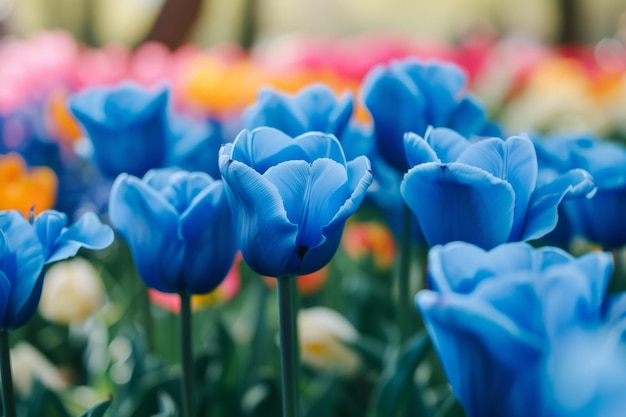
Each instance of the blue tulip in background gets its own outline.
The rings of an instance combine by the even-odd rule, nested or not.
[[[411,166],[406,162],[403,140],[405,132],[411,132],[424,135],[429,126],[438,127],[447,127],[455,130],[465,137],[474,135],[495,136],[501,135],[499,129],[487,121],[486,111],[483,105],[465,91],[467,82],[465,73],[458,67],[450,63],[434,61],[418,61],[414,59],[407,59],[402,61],[394,61],[387,66],[378,66],[371,70],[363,82],[361,94],[364,102],[372,116],[378,148],[384,159],[397,170],[404,172]]]
[[[338,98],[329,87],[320,83],[307,86],[294,95],[284,93],[268,88],[260,91],[257,101],[245,110],[243,117],[243,127],[249,130],[264,126],[276,128],[293,137],[312,131],[334,134],[338,139],[347,127],[353,112],[353,98],[348,92]]]
[[[415,299],[421,311],[429,334],[441,360],[454,393],[469,417],[498,417],[557,416],[564,403],[577,400],[575,390],[556,395],[550,379],[544,379],[553,354],[582,329],[600,331],[605,321],[603,299],[612,271],[612,259],[609,253],[594,252],[577,259],[560,249],[548,247],[536,249],[525,243],[504,244],[487,252],[480,248],[463,242],[456,242],[432,248],[429,254],[429,279],[433,289],[420,291]],[[589,381],[587,398],[578,400],[598,403],[606,393],[596,391],[595,381]],[[568,362],[572,372],[579,365]],[[624,375],[626,368],[617,371]]]
[[[230,202],[237,214],[242,255],[247,264],[259,274],[276,277],[288,274],[300,275],[314,272],[328,263],[334,255],[339,244],[345,222],[359,207],[372,180],[369,161],[364,155],[348,162],[338,141],[333,135],[312,132],[293,138],[274,128],[259,128],[252,131],[243,130],[233,144],[226,144],[220,154],[220,169],[229,193]]]
[[[67,220],[64,214],[51,210],[41,213],[32,224],[24,218],[22,214],[16,211],[0,211],[0,328],[8,330],[18,328],[27,322],[35,312],[40,299],[43,281],[43,269],[45,264],[74,256],[80,248],[103,249],[113,242],[113,233],[109,227],[100,223],[96,216],[90,213],[86,214],[73,225],[65,228]]]
[[[553,137],[546,137],[534,141],[540,163],[540,168],[555,175],[573,168],[581,168],[587,170],[593,177],[598,190],[592,198],[568,201],[564,205],[564,213],[571,229],[571,234],[580,235],[607,248],[622,247],[626,242],[626,218],[623,211],[626,206],[626,147],[616,143],[587,136],[558,135]]]
[[[492,138],[471,142],[452,130],[441,128],[429,130],[424,138],[409,132],[405,138],[407,160],[412,167],[405,176],[401,185],[402,196],[419,221],[426,241],[431,246],[456,241],[469,242],[488,250],[502,243],[538,239],[555,228],[558,219],[557,208],[563,199],[583,196],[595,190],[593,181],[589,173],[581,169],[570,170],[552,181],[538,187],[538,167],[536,154],[532,142],[526,137],[511,137],[506,140]]]
[[[126,174],[119,175],[111,190],[109,213],[112,225],[128,242],[139,274],[148,287],[169,293],[201,294],[210,292],[220,284],[228,272],[233,262],[237,247],[232,214],[224,190],[223,182],[201,172],[190,172],[173,169],[150,170],[142,179]]]
[[[98,87],[85,90],[71,97],[69,101],[71,110],[83,127],[93,146],[93,152],[96,163],[104,175],[114,177],[121,173],[142,176],[150,169],[164,166],[169,141],[167,124],[168,90],[163,88],[152,91],[131,83],[124,83],[114,87]]]

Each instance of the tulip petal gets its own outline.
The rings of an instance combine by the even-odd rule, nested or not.
[[[33,226],[44,252],[45,259],[48,260],[53,254],[58,239],[67,224],[67,217],[64,213],[52,210],[46,210],[39,214],[34,220]]]
[[[473,298],[449,293],[444,296],[428,291],[421,291],[416,298],[416,302],[423,315],[426,326],[456,397],[471,416],[505,415],[498,413],[512,410],[493,410],[499,405],[493,401],[486,401],[482,394],[485,386],[490,387],[493,398],[503,399],[510,396],[514,379],[515,369],[538,361],[543,346],[538,338],[518,327],[515,322],[489,305]],[[493,370],[479,373],[483,379],[479,384],[470,382],[478,375],[477,370]]]
[[[426,64],[421,64],[417,61],[410,60],[403,63],[402,68],[424,94],[428,103],[426,110],[426,117],[430,124],[434,126],[442,126],[446,125],[450,110],[455,108],[457,103],[457,98],[460,92],[466,84],[466,76],[462,70],[457,66],[449,63],[442,62],[434,62]]]
[[[7,211],[0,213],[0,229],[3,233],[7,246],[5,255],[2,260],[2,270],[10,282],[10,292],[7,310],[5,314],[5,323],[10,323],[21,309],[26,304],[37,287],[44,264],[44,254],[43,249],[32,225],[18,211]]]
[[[529,201],[532,193],[536,187],[538,171],[537,159],[534,147],[530,139],[523,137],[511,137],[503,141],[498,138],[486,139],[471,145],[459,156],[458,162],[479,167],[489,172],[493,175],[506,181],[511,185],[515,193],[514,221],[509,240],[518,240],[524,226]]]
[[[487,249],[506,242],[513,222],[514,194],[512,187],[506,182],[479,168],[458,163],[445,164],[427,163],[412,168],[405,176],[401,185],[401,193],[406,203],[417,217],[428,244],[432,246],[458,240],[465,241]]]
[[[426,139],[440,160],[445,163],[455,162],[459,157],[471,144],[469,140],[455,131],[447,128],[433,128],[428,131],[426,135]]]
[[[276,187],[282,199],[289,221],[299,226],[297,241],[297,252],[303,254],[310,249],[324,243],[325,238],[321,229],[329,223],[350,196],[352,190],[347,187],[348,178],[346,170],[341,164],[329,159],[316,159],[312,165],[305,161],[289,161],[270,168],[263,176]]]
[[[427,127],[424,115],[426,111],[426,106],[424,98],[408,76],[400,72],[391,72],[382,67],[378,67],[371,71],[363,83],[362,89],[363,93],[363,101],[373,117],[375,133],[379,150],[384,159],[395,168],[401,171],[405,171],[409,168],[404,151],[403,138],[405,132],[414,132],[418,134],[423,134]]]
[[[108,225],[102,224],[100,220],[96,214],[89,212],[80,217],[78,221],[63,231],[56,241],[53,248],[52,252],[48,254],[45,264],[65,259],[74,256],[80,248],[95,249],[102,249],[107,247],[114,241],[114,234],[112,230]]]
[[[139,274],[149,287],[165,292],[176,292],[177,288],[176,284],[182,267],[184,251],[184,243],[180,234],[178,213],[154,190],[136,178],[122,173],[112,186],[109,208],[111,222],[127,241],[133,254]]]
[[[276,187],[256,171],[245,164],[230,158],[223,154],[220,158],[220,170],[227,186],[226,188],[232,207],[238,207],[238,224],[242,255],[247,264],[259,274],[276,277],[288,273],[288,266],[291,258],[295,255],[298,226],[290,222],[281,197]]]
[[[182,225],[182,234],[186,244],[185,259],[183,265],[183,272],[179,283],[180,289],[195,294],[203,294],[212,291],[223,281],[230,269],[237,249],[237,240],[232,238],[234,227],[231,211],[222,181],[215,181],[203,189],[194,199],[181,217]]]
[[[243,116],[243,125],[248,129],[252,129],[264,126],[275,128],[283,132],[289,136],[296,136],[307,131],[307,121],[303,113],[294,102],[277,91],[271,88],[266,88],[259,92],[257,101],[246,110]]]
[[[441,162],[436,152],[427,141],[426,139],[412,132],[407,132],[404,136],[404,145],[407,161],[410,167],[412,167],[423,163],[434,162]]]
[[[607,252],[599,253],[595,252],[586,254],[577,259],[576,263],[578,268],[582,269],[585,276],[590,278],[591,296],[592,304],[599,306],[602,302],[605,296],[613,271],[614,264],[611,253]]]
[[[470,96],[465,96],[459,103],[450,116],[445,126],[454,130],[463,136],[468,137],[479,132],[486,122],[486,112],[484,106],[476,99]]]
[[[595,186],[592,177],[587,171],[580,169],[573,169],[551,182],[537,188],[531,197],[527,211],[526,222],[522,233],[520,237],[521,240],[527,240],[538,239],[554,229],[558,220],[558,207],[563,199],[579,197],[587,195],[595,190]]]

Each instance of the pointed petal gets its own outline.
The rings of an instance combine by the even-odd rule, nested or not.
[[[64,213],[53,210],[46,210],[41,213],[35,218],[33,226],[43,249],[45,258],[46,260],[50,258],[55,250],[57,242],[67,224],[67,217]]]
[[[432,246],[458,240],[469,242],[486,249],[491,248],[507,241],[513,221],[514,195],[512,187],[507,183],[495,177],[482,169],[458,163],[443,165],[435,163],[428,163],[412,168],[405,176],[401,185],[401,193],[405,201],[417,217],[428,244]]]
[[[526,219],[526,213],[532,192],[536,189],[538,170],[537,160],[533,143],[526,137],[511,137],[504,141],[497,138],[486,139],[471,145],[460,155],[458,162],[479,167],[489,172],[493,175],[506,181],[512,186],[515,193],[514,221],[509,240],[516,240],[516,236],[520,236]]]
[[[407,161],[410,167],[412,167],[423,163],[434,162],[441,162],[438,157],[438,156],[426,139],[412,132],[407,132],[404,136],[404,145]]]
[[[464,151],[470,146],[471,142],[466,138],[455,131],[447,128],[434,128],[427,132],[426,139],[440,160],[445,163],[455,162]]]
[[[227,187],[228,196],[231,206],[236,206],[241,251],[245,261],[254,271],[262,275],[277,277],[288,273],[288,267],[291,257],[295,255],[298,226],[290,222],[281,197],[276,187],[255,170],[240,162],[223,155],[220,159],[220,170]]]
[[[312,164],[316,159],[325,158],[331,159],[345,166],[346,160],[342,146],[335,136],[316,132],[309,132],[294,138],[294,144],[301,148],[306,156],[306,158],[300,158]]]
[[[592,303],[599,307],[605,296],[613,271],[614,266],[612,256],[610,252],[594,252],[583,255],[576,260],[577,267],[581,268],[585,276],[590,278],[591,297]]]
[[[354,99],[352,93],[344,93],[338,100],[328,118],[329,120],[329,124],[326,130],[327,133],[331,133],[338,137],[342,136],[348,126],[354,110]]]
[[[532,195],[528,207],[525,227],[519,239],[524,240],[538,239],[553,230],[558,220],[558,214],[557,210],[559,205],[563,199],[579,197],[587,195],[595,190],[595,186],[591,175],[586,171],[579,169],[575,169],[569,171],[555,180],[536,189]]]
[[[102,249],[107,247],[114,241],[114,234],[112,230],[109,226],[102,223],[96,214],[90,212],[85,214],[75,223],[62,232],[54,245],[54,249],[46,259],[46,263],[49,263],[69,258],[75,255],[81,247],[89,249]]]
[[[178,214],[165,199],[144,183],[134,177],[123,174],[117,178],[111,190],[109,205],[109,213],[112,224],[128,242],[138,271],[147,286],[163,292],[175,292],[182,267],[184,251],[184,243],[180,235]]]

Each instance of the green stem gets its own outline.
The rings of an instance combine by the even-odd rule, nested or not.
[[[4,417],[16,417],[16,409],[11,367],[9,341],[9,332],[5,329],[0,329],[0,369],[2,388],[2,400],[4,415]]]
[[[404,343],[410,335],[410,323],[412,304],[410,293],[411,242],[412,212],[408,206],[404,204],[403,212],[402,235],[399,256],[396,281],[397,281],[397,321],[399,328],[399,340],[400,344]]]
[[[181,383],[182,395],[182,417],[195,417],[194,406],[192,363],[193,359],[192,352],[192,323],[191,300],[191,295],[182,293],[180,295],[181,302],[180,317],[180,349],[182,373]]]
[[[297,318],[297,305],[296,280],[294,276],[286,275],[277,278],[278,299],[279,309],[279,331],[281,364],[283,417],[296,417],[299,415],[298,410],[298,399],[299,349],[296,320]]]

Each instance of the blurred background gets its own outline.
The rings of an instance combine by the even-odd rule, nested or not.
[[[5,32],[22,37],[46,29],[63,29],[69,31],[80,41],[96,47],[111,42],[119,42],[134,46],[151,37],[173,47],[188,41],[206,47],[227,43],[250,45],[253,41],[261,42],[288,34],[308,32],[315,35],[348,36],[368,31],[381,32],[454,41],[473,31],[528,37],[541,42],[596,42],[604,37],[613,36],[625,22],[626,0],[330,0],[38,0],[0,0],[0,12]],[[163,34],[159,27],[159,19],[173,33]]]

